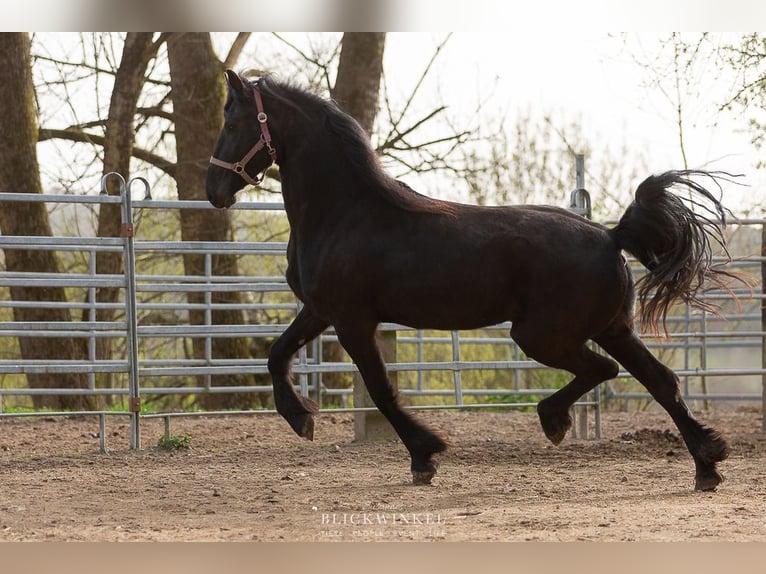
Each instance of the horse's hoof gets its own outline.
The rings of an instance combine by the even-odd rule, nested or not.
[[[547,438],[556,446],[560,444],[566,436],[567,430],[564,430],[554,434],[545,433]]]
[[[436,475],[436,470],[420,471],[416,471],[412,470],[413,481],[413,485],[431,485],[431,479]]]
[[[286,416],[286,418],[291,427],[299,436],[313,441],[314,435],[314,418],[312,413],[307,413],[297,413]]]
[[[714,470],[703,474],[695,476],[695,491],[708,492],[715,491],[724,479],[722,474]]]
[[[548,399],[544,399],[537,404],[537,416],[540,417],[540,424],[543,428],[546,438],[554,444],[558,446],[572,427],[572,418],[569,414],[568,410],[561,411],[551,404]]]
[[[558,445],[562,442],[572,425],[572,418],[566,410],[562,413],[547,409],[543,400],[538,405],[538,414],[542,428],[546,436],[554,445]]]

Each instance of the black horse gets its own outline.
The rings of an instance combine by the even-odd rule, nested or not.
[[[616,227],[610,229],[559,208],[544,206],[481,207],[437,200],[421,195],[385,174],[362,128],[330,100],[267,77],[252,83],[228,69],[224,125],[206,176],[207,197],[215,207],[229,208],[246,182],[256,184],[273,161],[279,165],[283,198],[290,227],[286,281],[305,306],[271,349],[268,364],[273,381],[276,409],[301,437],[312,439],[317,404],[296,392],[289,376],[293,354],[331,325],[360,371],[372,399],[393,426],[409,452],[414,483],[429,483],[438,468],[434,455],[446,449],[446,440],[401,408],[376,343],[376,327],[383,321],[424,329],[472,329],[511,320],[511,336],[529,357],[549,366],[573,372],[575,379],[537,405],[545,436],[558,445],[572,425],[569,410],[573,403],[600,383],[618,375],[618,363],[589,349],[586,342],[593,340],[644,385],[675,422],[696,464],[696,490],[714,490],[724,478],[715,468],[730,452],[722,435],[696,421],[679,393],[677,376],[648,351],[633,329],[635,293],[633,278],[621,251],[632,253],[649,271],[637,288],[643,323],[661,331],[670,305],[678,298],[708,308],[697,296],[705,283],[722,286],[727,274],[712,265],[712,244],[724,244],[725,211],[717,199],[692,177],[716,179],[717,174],[698,171],[672,171],[648,178],[637,187],[635,197]],[[707,204],[706,216],[693,213],[670,189],[680,185],[695,204]]]

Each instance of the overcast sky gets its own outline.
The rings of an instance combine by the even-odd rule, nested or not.
[[[651,85],[657,74],[636,64],[635,58],[652,59],[666,33],[644,32],[625,34],[596,31],[563,31],[547,35],[534,30],[507,32],[453,32],[415,102],[412,118],[418,118],[444,102],[450,116],[460,118],[471,114],[479,100],[484,100],[487,117],[507,115],[512,129],[514,116],[521,110],[554,115],[561,123],[579,122],[586,142],[610,142],[616,151],[625,148],[627,156],[641,156],[648,164],[648,174],[683,167],[674,103]],[[700,67],[690,79],[691,87],[682,97],[687,162],[689,167],[745,174],[749,188],[727,186],[727,203],[734,208],[751,204],[763,205],[766,182],[763,171],[754,168],[758,157],[751,143],[743,116],[719,112],[720,103],[731,89],[731,79],[721,78],[714,69]],[[385,54],[386,85],[394,97],[404,98],[411,91],[435,49],[447,36],[446,32],[394,32],[387,35]],[[268,55],[266,50],[290,51],[267,33],[254,36],[238,67],[245,68],[252,64],[268,66],[279,60]],[[306,50],[311,41],[323,41],[322,35],[299,32],[282,34]],[[55,50],[59,40],[77,41],[76,35],[57,35],[40,37],[47,50]],[[223,52],[234,35],[223,35],[217,43]],[[321,33],[332,46],[341,36],[337,33]],[[424,182],[411,179],[412,186],[430,192]],[[673,88],[673,78],[663,79],[667,90]],[[595,190],[598,186],[586,179],[586,188]],[[625,163],[636,165],[635,157],[625,157]],[[92,98],[92,92],[84,92],[81,97]],[[586,158],[586,164],[599,158]]]
[[[454,108],[472,109],[478,98],[491,94],[487,106],[511,111],[530,107],[581,121],[587,140],[606,139],[617,147],[623,144],[646,157],[651,172],[683,168],[675,103],[651,84],[658,79],[655,72],[642,68],[635,59],[652,57],[666,33],[645,32],[625,34],[593,31],[544,34],[531,30],[526,32],[500,33],[456,33],[452,35],[438,64],[434,85],[438,82],[441,97]],[[752,144],[745,120],[739,113],[719,112],[721,102],[730,92],[733,78],[719,75],[709,64],[702,64],[695,72],[682,96],[686,158],[689,167],[744,173],[751,188],[732,188],[730,203],[753,202],[763,204],[761,196],[766,192],[766,176],[755,167],[758,156]],[[443,34],[389,34],[386,47],[387,76],[401,76],[405,84],[412,85],[421,66]],[[668,91],[675,87],[671,77],[662,81]]]
[[[477,96],[494,90],[490,105],[511,108],[531,105],[542,109],[561,110],[571,117],[580,117],[586,130],[622,141],[635,141],[636,148],[643,148],[654,171],[682,167],[674,104],[649,84],[654,75],[634,62],[633,55],[640,54],[637,42],[641,41],[645,52],[651,51],[665,34],[646,32],[625,37],[618,33],[596,32],[544,35],[532,31],[525,33],[456,33],[450,39],[438,66],[444,98],[469,108]],[[690,167],[735,170],[751,169],[755,156],[743,118],[732,114],[719,113],[720,100],[728,93],[730,82],[712,75],[713,70],[708,69],[694,80],[696,94],[682,96],[687,157]],[[407,77],[406,62],[424,58],[439,35],[390,34],[387,43],[387,70]],[[409,68],[413,74],[419,69],[410,63]],[[669,77],[666,83],[669,90],[674,85]]]

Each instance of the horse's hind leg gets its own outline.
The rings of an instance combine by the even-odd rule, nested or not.
[[[411,468],[414,484],[429,484],[437,470],[437,463],[432,456],[447,449],[447,444],[443,437],[428,428],[404,410],[399,403],[396,389],[391,385],[386,372],[385,365],[375,339],[376,324],[355,322],[351,324],[334,324],[340,342],[357,366],[371,398],[379,410],[389,421],[411,455]]]
[[[618,365],[613,361],[588,349],[584,342],[568,337],[553,337],[550,331],[540,328],[538,324],[528,326],[519,322],[513,326],[511,333],[514,340],[527,355],[548,366],[566,370],[574,374],[574,379],[555,393],[539,402],[537,409],[541,424],[547,438],[557,445],[561,442],[572,425],[572,420],[569,412],[571,407],[579,398],[602,382],[616,376],[619,370]]]
[[[658,403],[668,412],[682,436],[695,462],[696,471],[695,490],[713,491],[722,482],[723,478],[716,468],[717,463],[727,458],[729,449],[725,439],[716,431],[699,423],[693,416],[680,394],[677,375],[657,359],[651,353],[632,331],[625,329],[616,334],[598,336],[596,340],[604,349],[618,361],[640,382],[644,385]]]
[[[329,324],[315,316],[308,308],[304,307],[283,334],[275,341],[270,350],[268,361],[268,368],[272,378],[276,411],[283,416],[298,435],[313,441],[314,422],[313,416],[318,410],[318,406],[314,401],[298,394],[295,390],[290,377],[290,368],[293,355],[308,342],[320,335]]]
[[[555,364],[551,362],[551,366],[565,369],[575,374],[575,378],[552,395],[543,399],[538,403],[537,410],[544,431],[548,439],[557,445],[562,441],[572,424],[570,410],[575,402],[602,382],[615,377],[619,371],[617,364],[608,358],[598,354],[583,346],[574,354]]]

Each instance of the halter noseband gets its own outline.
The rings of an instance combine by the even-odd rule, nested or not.
[[[253,91],[257,113],[257,119],[260,124],[261,134],[258,140],[241,160],[233,164],[216,158],[212,156],[209,160],[211,164],[233,171],[238,174],[248,183],[255,186],[259,185],[262,181],[266,171],[276,160],[276,151],[271,144],[271,138],[267,122],[268,117],[264,111],[260,93],[254,85]],[[245,171],[245,167],[250,160],[265,146],[272,162],[257,176],[253,178]]]

